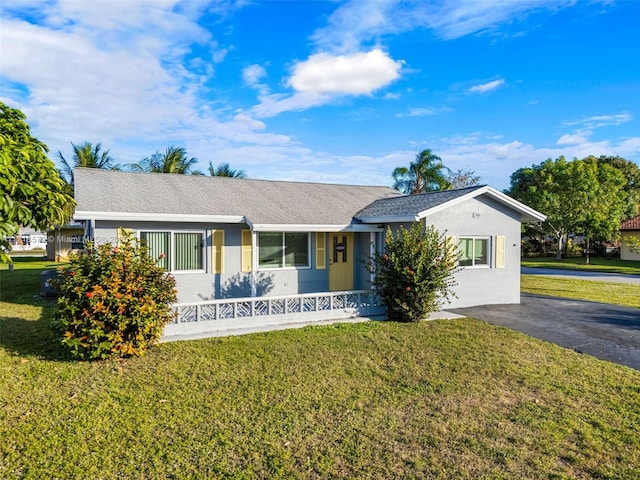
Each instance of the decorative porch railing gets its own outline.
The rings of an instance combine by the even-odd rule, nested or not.
[[[176,319],[168,325],[179,325],[213,321],[228,324],[228,321],[251,319],[264,319],[261,323],[268,324],[271,319],[276,320],[285,317],[303,320],[342,318],[362,316],[381,315],[386,311],[379,297],[374,291],[364,290],[356,291],[326,292],[282,296],[264,297],[218,299],[206,301],[174,304],[173,308],[176,313]]]

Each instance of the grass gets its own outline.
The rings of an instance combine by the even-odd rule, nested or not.
[[[92,363],[65,362],[50,342],[46,326],[51,306],[44,302],[19,303],[37,286],[24,271],[23,288],[13,288],[0,305],[0,460],[0,478],[427,478],[592,478],[635,479],[640,461],[640,372],[590,357],[499,327],[469,319],[408,324],[378,322],[317,327],[217,339],[161,344],[142,358]],[[0,272],[3,287],[16,272]],[[29,273],[38,279],[38,269]]]
[[[522,258],[522,267],[556,268],[561,269],[595,271],[636,275],[640,275],[640,261],[621,260],[618,258],[592,257],[590,259],[590,264],[585,264],[585,257],[576,257],[564,258],[559,261],[552,257],[544,257]]]
[[[640,285],[603,282],[578,279],[561,278],[539,275],[521,275],[521,291],[528,293],[607,303],[625,306],[640,308]]]
[[[0,301],[9,301],[15,303],[24,303],[29,304],[33,303],[34,295],[38,295],[40,291],[40,275],[43,270],[48,269],[55,269],[57,266],[66,264],[59,262],[51,262],[41,257],[27,257],[13,257],[13,262],[14,270],[9,272],[9,265],[0,263]]]

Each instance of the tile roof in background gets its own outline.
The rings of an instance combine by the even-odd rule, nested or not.
[[[637,216],[632,218],[622,223],[620,227],[620,230],[640,230],[640,215]]]

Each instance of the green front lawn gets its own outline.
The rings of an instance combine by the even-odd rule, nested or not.
[[[469,319],[408,324],[374,322],[309,328],[218,339],[162,344],[143,357],[119,361],[84,363],[64,361],[51,345],[46,326],[51,304],[28,298],[39,289],[23,272],[22,287],[13,287],[0,306],[0,478],[407,478],[636,478],[640,457],[640,372],[590,357],[499,327]],[[3,288],[16,272],[0,272]]]
[[[539,275],[521,275],[521,292],[560,297],[599,302],[619,305],[640,308],[640,286],[631,284],[603,282],[580,279],[573,279]]]
[[[591,257],[589,265],[585,264],[585,257],[576,257],[564,258],[559,261],[552,257],[534,257],[532,258],[523,258],[521,263],[523,267],[553,268],[575,270],[600,271],[610,273],[620,273],[625,274],[640,275],[640,261],[634,261],[622,260],[615,258]]]

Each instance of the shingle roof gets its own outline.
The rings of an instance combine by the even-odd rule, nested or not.
[[[622,223],[620,227],[620,230],[640,230],[640,215],[637,216],[632,218]]]
[[[137,173],[78,168],[74,173],[76,208],[76,218],[81,219],[89,212],[126,212],[146,214],[245,216],[252,224],[277,225],[349,225],[352,221],[354,213],[378,199],[397,197],[400,193],[388,187],[378,186],[360,186],[244,179],[168,174]]]
[[[435,207],[451,201],[484,187],[485,186],[474,186],[460,189],[423,193],[406,196],[402,196],[389,199],[380,199],[367,206],[355,215],[356,218],[396,216],[416,216],[420,213]]]

